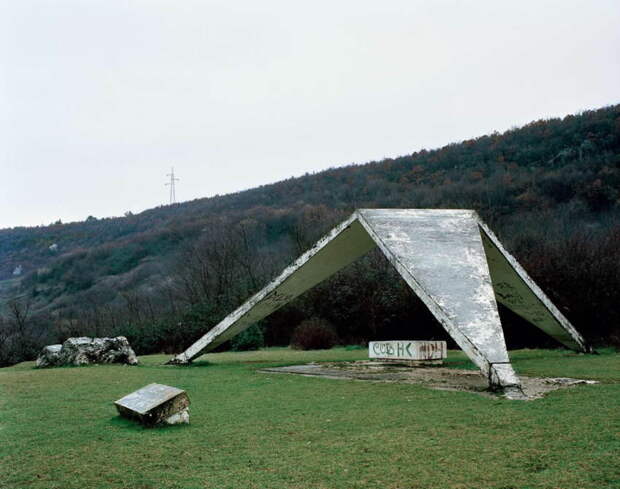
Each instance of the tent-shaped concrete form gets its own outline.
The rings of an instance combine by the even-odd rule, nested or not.
[[[507,251],[474,211],[466,210],[385,209],[360,209],[324,237],[313,247],[283,271],[281,275],[252,297],[186,350],[172,359],[170,363],[186,363],[223,343],[378,246],[412,289],[422,300],[455,341],[488,378],[490,387],[497,389],[520,389],[520,383],[510,363],[496,302],[500,302],[569,348],[584,352],[590,350],[582,337]]]

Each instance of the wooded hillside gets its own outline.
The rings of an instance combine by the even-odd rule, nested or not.
[[[595,343],[620,343],[618,304],[620,284],[620,105],[558,119],[535,121],[523,127],[393,159],[337,168],[237,193],[151,209],[137,215],[39,227],[0,230],[0,365],[32,357],[42,345],[74,335],[127,335],[139,353],[180,350],[254,292],[331,227],[358,207],[475,208],[534,278],[583,334]],[[316,317],[331,324],[341,342],[350,343],[412,334],[417,338],[443,338],[444,333],[379,254],[372,253],[264,321],[258,328],[267,344],[288,344],[293,328],[305,318]],[[510,346],[556,345],[525,323],[502,309]],[[15,268],[22,267],[22,275],[13,277]]]

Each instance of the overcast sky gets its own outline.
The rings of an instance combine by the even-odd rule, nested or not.
[[[620,102],[620,0],[548,1],[422,1],[418,0],[240,1],[0,0],[0,227],[47,224],[60,218],[63,222],[135,212],[167,203],[166,175],[173,165],[178,176],[177,197],[180,201],[236,191],[326,168],[407,154],[545,118]]]

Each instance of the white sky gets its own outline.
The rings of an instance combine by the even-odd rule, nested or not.
[[[240,1],[0,0],[0,227],[80,220],[91,214],[100,217],[139,211],[168,202],[165,175],[173,164],[178,177],[177,198],[181,201],[244,189],[334,166],[411,153],[545,118],[620,102],[620,0],[548,1],[389,1]]]

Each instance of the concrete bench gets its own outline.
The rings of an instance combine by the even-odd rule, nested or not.
[[[369,343],[369,358],[374,360],[387,361],[395,361],[401,363],[408,363],[412,365],[441,364],[447,356],[447,345],[445,341],[423,341],[401,340],[394,340],[390,341],[377,341]]]

